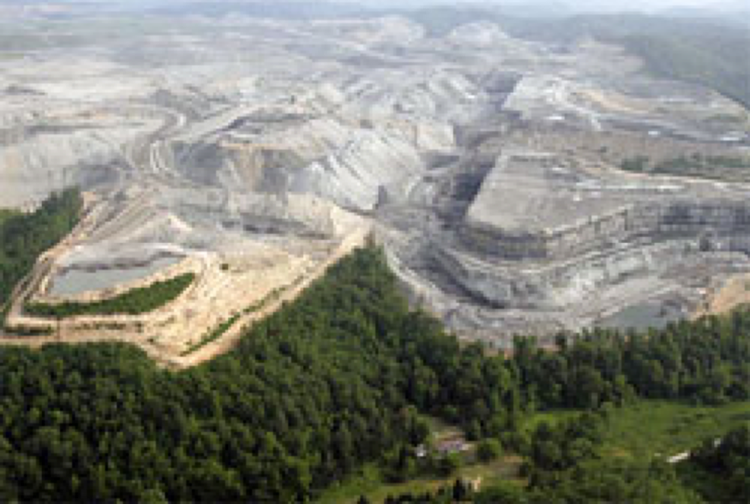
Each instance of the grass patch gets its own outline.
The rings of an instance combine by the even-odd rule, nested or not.
[[[7,209],[0,209],[0,226],[2,226],[6,221],[15,216],[20,215],[19,212]]]
[[[526,430],[530,432],[534,430],[542,422],[550,423],[555,423],[566,420],[572,419],[580,415],[581,410],[567,409],[565,410],[555,410],[539,412],[525,419],[523,425]]]
[[[729,430],[745,422],[750,421],[750,401],[734,402],[719,406],[695,406],[683,403],[659,400],[640,400],[634,404],[612,410],[608,418],[602,452],[604,456],[614,456],[637,460],[647,460],[657,455],[668,457],[696,447],[706,438],[719,437]],[[532,429],[541,421],[553,422],[574,417],[581,412],[577,410],[563,410],[536,414],[527,421],[526,427]]]
[[[636,459],[650,458],[657,454],[664,456],[670,456],[697,447],[705,438],[718,437],[741,424],[750,420],[750,401],[731,403],[719,406],[693,406],[686,404],[665,401],[645,400],[631,406],[614,410],[610,416],[603,448],[605,454],[621,456]]]
[[[195,279],[195,273],[186,273],[167,280],[157,281],[147,286],[133,289],[112,298],[90,302],[66,301],[58,304],[36,303],[28,303],[25,308],[28,313],[37,316],[59,319],[83,315],[112,315],[119,314],[136,315],[152,311],[179,297]]]
[[[373,463],[365,466],[352,476],[339,483],[332,486],[320,496],[316,502],[328,504],[354,504],[363,494],[371,503],[382,503],[389,495],[412,494],[420,494],[428,491],[435,492],[441,487],[452,486],[457,478],[464,478],[474,480],[481,478],[481,486],[491,486],[501,481],[515,481],[521,486],[524,482],[518,478],[518,469],[521,463],[521,458],[514,456],[506,456],[485,464],[469,463],[461,468],[453,475],[446,478],[432,477],[423,477],[400,483],[386,483],[380,471]]]
[[[53,334],[53,330],[48,327],[38,327],[16,326],[11,327],[4,327],[4,332],[11,335],[20,336],[47,336]]]
[[[179,355],[185,356],[190,354],[225,334],[237,321],[242,314],[246,315],[260,311],[264,308],[271,302],[278,300],[284,291],[284,288],[276,288],[270,292],[267,296],[255,303],[243,309],[241,313],[236,313],[231,317],[214,328],[196,343],[191,345]]]
[[[245,308],[242,313],[249,314],[257,312],[263,309],[270,303],[279,299],[283,292],[284,292],[285,288],[279,287],[274,289],[267,295],[263,298],[255,303]]]
[[[240,317],[240,313],[236,313],[231,317],[223,322],[210,331],[198,342],[192,345],[180,354],[181,356],[185,356],[197,350],[207,344],[217,339],[227,332],[237,321]]]

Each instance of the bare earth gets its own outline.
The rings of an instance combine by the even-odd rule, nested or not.
[[[464,24],[441,36],[430,36],[422,25],[401,16],[308,20],[189,16],[169,18],[146,14],[132,18],[34,19],[34,25],[0,18],[0,31],[25,42],[0,64],[0,206],[31,210],[51,192],[75,184],[87,193],[83,223],[60,245],[43,256],[15,294],[2,343],[37,346],[46,342],[125,341],[136,343],[164,365],[182,367],[202,362],[232,347],[244,328],[296,296],[332,263],[371,236],[384,247],[392,266],[413,300],[435,314],[462,337],[507,349],[516,333],[544,337],[589,326],[617,312],[654,299],[693,313],[711,287],[750,270],[750,187],[741,174],[722,181],[624,174],[619,163],[640,154],[659,161],[693,156],[750,161],[750,117],[739,104],[707,88],[645,76],[641,62],[621,48],[584,39],[561,46],[513,38],[488,21]],[[99,300],[188,271],[195,273],[197,281],[169,305],[142,316],[76,317],[58,322],[26,315],[22,308],[27,301]],[[709,301],[709,311],[722,310],[746,299],[743,287],[731,283]],[[75,278],[111,279],[91,290],[56,296],[63,281]],[[240,318],[217,340],[201,345],[211,332],[238,313]],[[50,336],[28,337],[11,334],[14,328],[51,330]]]

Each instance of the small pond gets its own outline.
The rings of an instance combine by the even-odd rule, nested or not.
[[[685,317],[683,309],[678,303],[661,301],[650,301],[629,306],[602,319],[595,324],[600,327],[628,330],[626,329],[632,329],[640,331],[652,328],[660,329],[665,327],[671,322],[677,321]]]
[[[50,290],[51,295],[64,297],[77,295],[87,292],[97,291],[114,287],[121,284],[143,279],[180,261],[179,257],[170,256],[155,259],[150,262],[130,267],[116,267],[91,270],[72,268],[55,277]]]

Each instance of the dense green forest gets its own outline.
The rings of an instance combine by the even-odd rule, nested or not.
[[[51,196],[35,212],[27,214],[8,212],[0,212],[0,308],[5,306],[14,287],[31,269],[39,255],[54,245],[70,232],[77,222],[82,205],[82,201],[78,190],[71,189]],[[2,323],[2,316],[0,316],[0,326]]]
[[[185,273],[168,279],[156,281],[146,286],[132,289],[114,297],[90,302],[66,301],[56,304],[50,304],[37,302],[29,303],[25,306],[25,310],[32,315],[55,318],[63,318],[82,315],[140,314],[155,310],[180,296],[186,288],[191,285],[195,278],[195,273]]]
[[[368,246],[340,262],[294,302],[251,329],[232,352],[202,366],[176,373],[159,369],[139,350],[122,344],[52,345],[37,351],[15,348],[2,349],[0,362],[0,501],[85,501],[121,499],[127,501],[214,501],[292,502],[312,498],[331,483],[369,460],[400,470],[453,471],[451,458],[433,460],[425,469],[411,463],[413,447],[424,441],[429,431],[421,414],[428,413],[463,426],[472,438],[497,438],[505,448],[527,454],[534,495],[553,495],[565,480],[573,493],[583,480],[590,495],[609,489],[612,482],[601,481],[597,487],[587,471],[600,471],[603,462],[595,458],[597,438],[578,440],[552,448],[549,437],[562,440],[580,435],[576,427],[548,427],[529,436],[520,429],[524,416],[541,409],[566,407],[589,409],[593,418],[639,395],[697,402],[720,402],[749,397],[750,317],[747,313],[673,325],[662,332],[627,336],[604,330],[585,334],[570,343],[561,338],[557,352],[541,351],[531,339],[517,339],[515,357],[489,356],[479,344],[463,346],[432,317],[409,308],[380,250]],[[646,483],[659,495],[676,485],[693,499],[698,494],[680,486],[671,469],[660,467],[645,473],[614,463],[605,466],[612,480],[634,489]],[[574,471],[556,471],[560,467],[577,460]]]

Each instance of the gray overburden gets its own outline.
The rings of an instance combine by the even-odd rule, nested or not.
[[[283,290],[290,297],[334,259],[371,235],[381,243],[411,296],[465,337],[488,339],[502,346],[516,333],[547,335],[596,323],[625,308],[645,302],[672,303],[685,315],[698,308],[712,288],[750,268],[750,188],[740,178],[663,175],[620,169],[639,156],[654,165],[699,156],[709,165],[750,160],[748,112],[731,100],[701,86],[655,79],[642,72],[642,62],[618,47],[583,39],[563,44],[530,42],[510,37],[494,24],[473,21],[436,36],[403,16],[313,20],[279,20],[228,14],[219,17],[101,16],[94,19],[41,19],[4,25],[0,58],[0,206],[32,208],[52,191],[74,184],[87,191],[84,221],[69,240],[40,262],[24,295],[37,301],[96,299],[187,270],[196,273],[196,282],[180,299],[158,312],[137,318],[44,321],[25,315],[19,302],[9,320],[18,325],[47,324],[61,335],[86,340],[110,321],[108,336],[134,340],[156,352],[179,356],[198,343],[185,334],[206,331]],[[88,291],[61,283],[99,270],[109,283]]]

